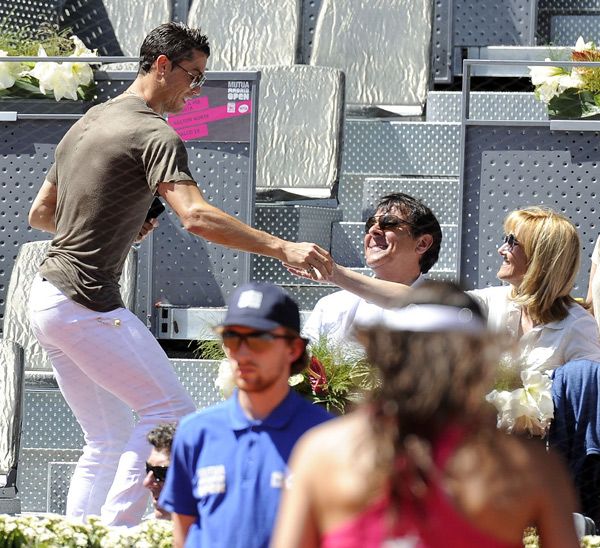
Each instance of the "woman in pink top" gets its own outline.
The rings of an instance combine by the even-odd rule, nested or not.
[[[524,528],[536,525],[544,548],[578,547],[572,516],[577,503],[565,469],[553,454],[548,454],[540,441],[525,439],[496,430],[495,413],[483,399],[489,390],[502,349],[497,336],[489,333],[477,304],[453,285],[429,282],[410,294],[410,305],[384,316],[384,325],[365,326],[360,333],[370,359],[381,371],[382,387],[357,411],[312,430],[300,440],[291,458],[291,486],[284,496],[273,542],[275,548],[311,547],[360,548],[395,546],[415,548],[461,547],[504,548],[521,547]]]

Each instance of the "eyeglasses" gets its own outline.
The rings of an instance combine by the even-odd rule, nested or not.
[[[512,234],[505,235],[503,239],[503,244],[507,245],[509,250],[512,251],[515,246],[519,246],[520,244],[514,235],[514,234],[510,233]]]
[[[372,227],[376,224],[378,224],[381,230],[390,230],[398,228],[403,225],[413,226],[413,223],[405,220],[396,215],[392,214],[385,214],[378,216],[373,216],[368,219],[365,224],[365,233],[368,233]]]
[[[280,335],[265,331],[255,331],[243,334],[235,331],[226,330],[221,333],[223,344],[227,349],[234,351],[238,351],[243,341],[251,351],[259,353],[266,351],[273,343],[274,339],[285,339],[292,340],[296,337],[289,335]]]
[[[196,74],[190,72],[176,62],[172,60],[172,64],[185,72],[190,76],[191,80],[189,87],[193,89],[197,89],[203,86],[206,81],[206,76],[204,73]]]
[[[147,461],[145,466],[146,470],[146,474],[152,472],[154,477],[154,481],[157,483],[161,483],[165,481],[168,468],[167,466],[151,466]]]

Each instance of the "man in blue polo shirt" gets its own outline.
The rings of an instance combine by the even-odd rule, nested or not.
[[[330,414],[309,402],[290,389],[288,377],[299,372],[307,365],[306,340],[300,337],[300,315],[296,304],[280,287],[264,283],[250,283],[241,287],[232,295],[224,322],[217,329],[222,339],[226,354],[232,364],[236,390],[226,402],[185,417],[178,426],[171,454],[171,462],[159,504],[173,514],[175,547],[251,548],[268,546],[279,503],[281,491],[287,479],[287,461],[298,438],[309,429],[331,418]]]

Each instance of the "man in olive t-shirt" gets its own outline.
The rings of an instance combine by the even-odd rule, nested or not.
[[[37,337],[50,356],[59,387],[83,430],[86,442],[71,483],[67,501],[67,516],[81,520],[98,513],[106,524],[132,526],[138,524],[147,503],[147,493],[142,484],[146,459],[151,451],[145,435],[159,423],[174,422],[195,408],[173,372],[169,360],[145,326],[124,307],[119,293],[119,277],[131,244],[150,233],[157,221],[144,219],[155,194],[161,194],[191,233],[231,248],[272,256],[297,268],[328,273],[333,268],[329,254],[314,244],[288,242],[249,227],[206,202],[188,170],[186,148],[162,116],[169,112],[180,112],[186,101],[199,93],[210,51],[207,39],[198,29],[190,29],[181,24],[167,23],[151,31],[142,44],[138,77],[124,94],[93,108],[70,129],[56,149],[55,161],[33,204],[28,218],[32,227],[56,234],[30,294],[31,323]],[[136,412],[140,420],[134,424],[131,409]]]

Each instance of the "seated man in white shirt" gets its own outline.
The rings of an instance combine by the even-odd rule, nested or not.
[[[367,220],[365,226],[364,249],[366,263],[378,279],[416,286],[438,260],[442,236],[440,225],[432,211],[420,201],[404,193],[394,193],[382,198],[377,207],[375,215]],[[335,345],[347,340],[356,319],[363,323],[374,320],[384,309],[342,289],[319,300],[303,329],[303,335],[314,342],[325,336],[329,345]]]

